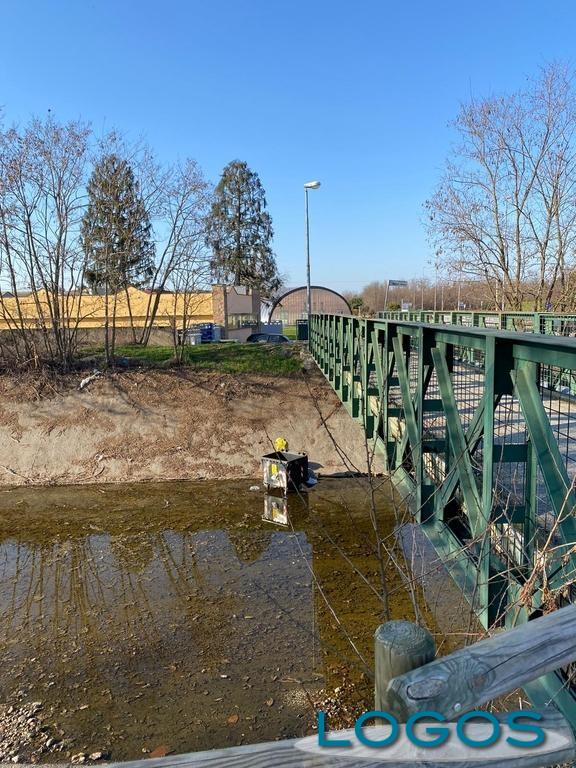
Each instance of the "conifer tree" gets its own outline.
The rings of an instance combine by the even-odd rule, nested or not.
[[[114,154],[103,156],[96,164],[88,184],[88,205],[82,221],[81,236],[86,259],[85,277],[87,285],[94,290],[118,291],[131,285],[139,287],[145,284],[152,277],[155,250],[151,235],[150,218],[132,169],[128,162]]]
[[[270,294],[275,294],[281,283],[271,243],[273,236],[272,220],[267,208],[265,193],[257,173],[251,171],[246,162],[236,160],[231,162],[225,167],[215,191],[214,201],[207,222],[207,243],[212,252],[211,267],[213,277],[219,282],[226,284],[243,285]]]

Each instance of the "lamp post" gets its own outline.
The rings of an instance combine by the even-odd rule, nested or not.
[[[309,190],[314,190],[320,187],[320,181],[312,181],[304,184],[305,194],[305,221],[306,243],[306,262],[307,272],[306,295],[307,325],[308,323],[308,336],[309,342],[311,335],[311,291],[310,268],[309,226],[308,193]]]

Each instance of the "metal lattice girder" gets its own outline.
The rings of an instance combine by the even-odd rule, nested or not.
[[[576,339],[559,337],[576,327],[576,316],[559,318],[546,313],[505,313],[495,318],[491,313],[424,313],[389,313],[387,319],[369,320],[344,316],[313,316],[309,348],[351,415],[363,423],[369,441],[409,503],[436,552],[486,627],[499,620],[509,627],[543,608],[550,609],[550,598],[573,601],[576,565],[572,551],[576,546],[574,479],[576,474]],[[576,696],[555,673],[529,686],[534,702],[552,694],[563,712],[576,724]],[[551,551],[543,554],[546,539],[552,542]],[[552,515],[552,528],[544,521]]]
[[[446,427],[459,479],[471,525],[472,534],[476,537],[480,535],[485,528],[486,522],[482,518],[482,507],[471,462],[470,455],[460,420],[446,359],[437,347],[431,350],[446,418]]]
[[[576,503],[576,498],[554,435],[542,404],[540,393],[536,385],[535,366],[524,363],[515,371],[515,386],[528,428],[551,500],[558,518],[567,521],[569,536],[576,542],[576,527],[572,518]]]
[[[476,409],[472,419],[467,429],[465,438],[469,454],[472,455],[483,435],[484,425],[485,395],[483,395]],[[450,500],[458,484],[458,474],[452,471],[451,474],[446,477],[446,481],[438,491],[438,503],[440,507],[444,507]],[[495,403],[500,402],[497,397]]]
[[[551,587],[558,586],[567,580],[576,579],[576,557],[571,553],[576,544],[576,522],[574,518],[576,507],[576,496],[548,418],[543,406],[539,390],[536,385],[536,366],[522,361],[515,373],[515,386],[535,453],[555,514],[559,534],[563,542],[555,547],[551,564]]]
[[[408,375],[404,358],[404,350],[402,349],[400,337],[396,336],[392,340],[395,357],[396,369],[400,387],[407,429],[408,439],[413,455],[417,453],[419,449],[421,436],[419,435],[415,412],[410,391]]]
[[[443,507],[458,500],[458,488],[465,489],[469,498],[463,507],[476,509],[480,498],[481,514],[477,518],[486,522],[490,510],[493,520],[523,525],[525,542],[521,545],[521,561],[527,568],[534,565],[534,547],[535,519],[541,485],[537,478],[539,463],[534,449],[535,437],[526,442],[520,433],[513,443],[503,444],[496,435],[494,443],[482,439],[482,434],[495,430],[494,413],[502,397],[512,394],[510,370],[524,361],[576,370],[576,344],[571,340],[479,329],[477,325],[465,327],[428,326],[416,323],[361,320],[341,316],[325,324],[313,323],[311,347],[317,357],[329,356],[327,375],[334,385],[339,382],[340,395],[353,415],[364,422],[374,446],[384,453],[386,466],[390,472],[403,472],[403,485],[412,487],[415,497],[434,492],[436,514],[442,514]],[[482,390],[473,406],[474,413],[460,436],[455,429],[462,408],[452,382],[452,399],[448,384],[454,374],[467,384],[462,365],[474,365],[476,353],[484,354]],[[515,499],[508,509],[496,503],[496,488],[491,465],[501,467],[507,463],[525,466],[524,497]],[[480,448],[481,473],[476,479],[478,460],[466,469],[462,486],[462,468],[454,464],[459,442],[462,456],[462,435],[469,458]],[[444,442],[425,430],[429,415],[446,418],[446,403],[454,416],[444,426],[446,437]],[[441,462],[446,479],[435,489],[421,458],[423,454]],[[431,347],[441,350],[446,362],[439,364],[440,377],[431,363]],[[553,491],[554,483],[549,468],[540,469],[548,491]],[[442,398],[427,391],[434,376],[433,388],[442,388]],[[459,361],[455,373],[452,359],[455,349],[459,349]],[[332,342],[327,348],[322,343],[322,333],[330,335]],[[394,399],[394,391],[398,392],[402,409]],[[493,403],[494,408],[484,409],[484,401]],[[472,483],[472,476],[482,492]]]

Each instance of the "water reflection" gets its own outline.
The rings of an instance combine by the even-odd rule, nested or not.
[[[264,511],[262,519],[263,521],[286,527],[289,525],[288,512],[288,499],[284,496],[267,495],[264,496]]]
[[[370,575],[377,574],[369,545],[362,540],[364,517],[357,489],[350,489],[347,515],[357,523],[350,527],[338,506],[346,495],[346,485],[326,482],[308,510],[306,498],[265,497],[262,517],[262,496],[248,493],[242,484],[179,484],[122,489],[96,488],[76,490],[16,491],[0,496],[0,649],[4,663],[0,672],[0,701],[41,699],[52,712],[51,724],[73,740],[73,751],[109,749],[114,759],[137,758],[144,749],[166,743],[177,752],[304,734],[311,718],[311,702],[338,650],[338,632],[314,585],[317,578],[323,579],[322,597],[333,599],[360,643],[368,647],[379,605],[363,584],[341,586],[343,562],[309,517],[316,516],[351,553]],[[238,722],[230,725],[230,716],[238,714]]]

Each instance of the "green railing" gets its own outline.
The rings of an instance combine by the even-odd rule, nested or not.
[[[430,324],[408,321],[402,317],[376,320],[336,315],[314,315],[311,322],[310,350],[352,417],[362,422],[367,439],[411,507],[416,520],[485,627],[511,627],[574,601],[576,572],[576,498],[572,482],[576,474],[576,398],[556,391],[558,381],[576,375],[576,338],[485,329],[474,326]],[[538,705],[553,699],[572,724],[576,726],[576,686],[572,687],[572,668],[548,674],[526,689]]]
[[[410,311],[406,312],[396,311],[378,312],[378,318],[398,321],[417,322],[432,324],[453,325],[491,329],[541,333],[547,335],[576,336],[576,314],[562,314],[539,312],[493,312],[471,311],[438,311],[427,310],[423,311]]]

